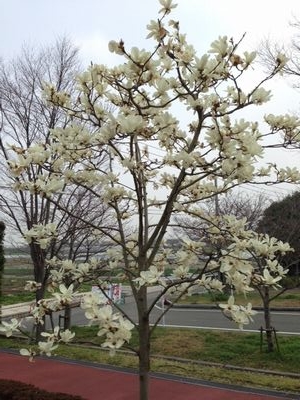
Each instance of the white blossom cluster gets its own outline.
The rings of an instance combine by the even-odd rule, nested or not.
[[[33,241],[39,244],[41,248],[42,249],[46,249],[49,244],[56,234],[56,224],[52,223],[48,223],[50,224],[42,225],[34,225],[31,229],[24,232],[24,237],[27,242],[27,243],[31,243]]]
[[[62,284],[59,287],[59,292],[54,294],[54,298],[47,300],[43,299],[39,301],[35,307],[31,310],[31,314],[34,318],[36,322],[43,323],[43,319],[45,315],[50,314],[55,311],[61,310],[65,305],[69,304],[73,301],[75,293],[73,291],[73,286],[67,287]],[[45,332],[41,334],[46,338],[46,341],[38,341],[39,354],[51,355],[53,351],[57,348],[57,343],[62,342],[67,343],[76,335],[68,330],[61,331],[59,327],[55,327],[53,334]],[[3,321],[0,325],[0,332],[3,332],[9,338],[14,332],[20,330],[22,321],[13,318],[10,322]],[[20,353],[29,357],[32,359],[36,353],[29,349],[21,349]]]
[[[207,261],[205,269],[194,270],[207,244],[203,242],[188,240],[184,242],[181,249],[176,252],[176,258],[173,262],[173,280],[170,288],[168,280],[162,277],[163,271],[152,265],[147,271],[142,271],[135,281],[140,286],[150,286],[154,284],[159,284],[168,289],[169,294],[180,297],[193,289],[202,287],[209,291],[223,291],[224,285],[215,273],[221,272],[226,279],[226,283],[232,287],[234,293],[243,293],[246,297],[248,292],[253,291],[254,287],[265,286],[276,288],[280,287],[280,282],[285,276],[288,270],[283,268],[278,261],[277,258],[293,250],[290,245],[274,238],[245,229],[246,219],[237,219],[231,215],[220,218],[211,216],[210,223],[206,228],[208,243],[222,244],[221,255],[217,256],[212,253],[211,261]],[[226,316],[231,318],[240,327],[252,321],[252,316],[256,313],[252,310],[250,302],[247,307],[234,304],[234,294],[229,297],[227,305],[219,304]],[[257,268],[256,259],[263,268]]]
[[[294,115],[289,115],[287,114],[283,115],[279,115],[267,114],[264,118],[271,128],[273,132],[278,132],[282,133],[284,143],[285,147],[294,146],[299,145],[300,137],[300,128],[299,130],[300,121],[298,117]]]
[[[50,277],[49,279],[50,285],[49,289],[53,290],[58,287],[61,282],[65,282],[76,283],[76,287],[86,280],[90,280],[90,278],[94,271],[98,268],[99,264],[98,260],[94,258],[90,258],[88,262],[76,262],[68,259],[60,260],[55,257],[48,261],[50,272]]]
[[[105,296],[99,296],[99,294],[89,293],[84,296],[82,302],[81,306],[85,311],[86,318],[90,320],[90,322],[99,326],[98,336],[105,336],[105,340],[102,345],[102,346],[110,349],[112,355],[115,351],[124,345],[124,343],[128,343],[131,337],[131,332],[135,325],[125,318],[119,313],[114,312],[113,307],[107,303],[107,300]]]
[[[105,336],[105,340],[101,346],[108,347],[113,355],[115,350],[121,347],[131,339],[131,331],[134,327],[133,323],[119,314],[114,312],[112,306],[107,304],[107,298],[96,293],[88,293],[83,296],[81,306],[85,312],[85,316],[94,324],[99,324],[98,336]],[[54,292],[52,299],[43,299],[39,301],[35,307],[31,310],[31,314],[37,323],[43,324],[44,316],[63,309],[67,305],[71,305],[78,293],[74,292],[74,288],[73,283],[68,287],[60,283],[58,292]],[[38,342],[39,353],[50,356],[57,347],[60,342],[69,343],[76,334],[67,329],[63,331],[59,327],[55,327],[53,333],[43,332],[42,335],[47,340]],[[0,326],[0,331],[9,337],[21,327],[21,320],[13,319],[9,322],[3,321]],[[35,354],[31,349],[22,349],[20,353],[32,359]]]
[[[230,296],[228,300],[227,304],[220,304],[221,309],[222,309],[224,314],[235,322],[236,322],[240,329],[242,329],[244,325],[246,325],[253,320],[252,316],[254,316],[257,312],[253,310],[251,305],[249,302],[246,307],[244,306],[240,306],[235,304],[235,301],[234,296]]]
[[[44,332],[43,331],[41,335],[47,339],[44,341],[39,341],[38,344],[39,352],[41,355],[44,354],[50,357],[57,348],[59,343],[68,343],[74,338],[75,334],[74,332],[72,333],[69,329],[61,330],[57,325],[52,333]],[[28,356],[32,360],[36,353],[30,349],[24,348],[20,350],[20,354],[24,356]]]
[[[0,325],[0,332],[2,332],[8,337],[12,336],[14,332],[18,330],[21,325],[21,321],[15,318],[14,318],[9,321],[2,321]]]
[[[35,292],[40,289],[42,285],[40,284],[42,283],[37,283],[39,282],[28,280],[30,281],[26,281],[26,283],[24,287],[24,290],[31,292]]]

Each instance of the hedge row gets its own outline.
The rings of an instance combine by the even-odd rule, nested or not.
[[[81,397],[62,393],[56,393],[48,392],[44,390],[38,388],[33,385],[23,383],[18,381],[10,380],[6,380],[0,379],[0,400],[85,400]]]

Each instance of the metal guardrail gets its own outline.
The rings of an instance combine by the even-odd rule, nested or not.
[[[1,314],[2,318],[7,317],[14,317],[18,318],[29,315],[33,303],[32,302],[29,302],[25,303],[15,304],[3,306],[1,308]]]
[[[9,305],[2,305],[0,308],[0,314],[2,318],[10,318],[8,317],[17,318],[23,318],[27,317],[31,315],[31,310],[35,305],[35,301],[30,301],[32,302],[27,302]],[[125,284],[122,288],[122,295],[121,304],[125,304],[125,298],[131,295],[131,288]],[[82,296],[86,293],[81,293],[76,296],[76,298],[70,305],[71,308],[74,308],[80,306]],[[154,286],[149,288],[149,292],[153,292],[161,290],[161,286]],[[48,300],[51,301],[51,299]]]
[[[15,318],[22,318],[30,316],[32,308],[35,306],[35,302],[31,300],[31,302],[20,303],[16,304],[1,306],[0,309],[0,314],[2,318],[14,317]],[[77,296],[77,297],[70,305],[71,309],[79,306],[81,301],[82,294],[81,294]],[[51,299],[48,300],[51,301]]]

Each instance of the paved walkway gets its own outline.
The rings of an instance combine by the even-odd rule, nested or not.
[[[35,361],[30,363],[27,358],[14,353],[3,350],[0,353],[0,379],[12,379],[33,384],[45,390],[79,395],[88,400],[138,400],[138,376],[132,372],[91,363],[78,362],[62,359],[37,357]],[[185,380],[165,375],[151,377],[150,388],[150,400],[256,400],[300,399],[300,395],[297,396],[259,390],[250,390],[231,387],[220,386],[194,380]]]

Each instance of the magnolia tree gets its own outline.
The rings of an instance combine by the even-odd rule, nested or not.
[[[270,93],[261,86],[281,71],[286,61],[285,56],[279,53],[277,64],[271,73],[249,91],[243,89],[244,76],[253,66],[256,53],[240,51],[240,44],[221,36],[214,41],[206,54],[198,56],[179,29],[179,23],[168,17],[175,5],[171,0],[161,0],[160,18],[148,23],[148,38],[155,42],[152,51],[137,48],[127,49],[123,40],[109,42],[109,49],[122,57],[123,63],[115,67],[94,64],[78,78],[78,92],[75,97],[64,91],[58,91],[51,84],[45,85],[45,96],[49,102],[61,107],[72,119],[72,125],[51,130],[51,140],[43,146],[25,148],[10,161],[10,166],[20,177],[19,185],[26,190],[27,182],[21,180],[23,168],[38,164],[42,170],[52,172],[40,188],[36,180],[35,190],[55,203],[56,188],[62,184],[85,187],[100,202],[108,206],[114,219],[113,228],[89,220],[94,235],[104,235],[109,243],[105,265],[101,266],[96,259],[88,260],[77,277],[76,263],[63,265],[77,280],[96,272],[101,268],[120,271],[119,277],[129,282],[136,305],[136,317],[126,316],[120,306],[112,307],[105,297],[106,282],[99,278],[97,282],[103,293],[102,298],[90,292],[81,302],[87,318],[99,326],[98,335],[105,337],[103,345],[113,351],[129,343],[132,330],[137,329],[139,344],[135,350],[139,359],[140,399],[148,399],[151,335],[168,308],[150,325],[150,317],[157,301],[171,291],[177,300],[195,286],[221,291],[224,283],[213,277],[212,271],[221,271],[234,291],[246,294],[250,290],[253,276],[264,285],[271,287],[279,283],[285,271],[274,261],[278,254],[290,251],[289,245],[245,229],[245,220],[226,215],[212,216],[204,212],[199,202],[209,199],[245,182],[299,182],[300,174],[295,168],[278,169],[275,165],[258,166],[256,161],[264,156],[264,137],[269,136],[268,146],[285,145],[298,137],[298,121],[292,117],[268,115],[264,119],[269,125],[269,131],[263,134],[256,123],[234,118],[235,113],[247,107],[262,105],[270,99]],[[165,240],[173,215],[192,215],[206,222],[209,238],[225,245],[220,252],[208,251],[205,241],[183,240],[181,247],[172,258],[175,280],[169,283],[162,276],[172,257]],[[53,310],[63,307],[74,298],[74,285],[66,286],[60,283],[61,275],[56,273],[53,279],[58,290],[50,301],[41,300],[34,312],[37,321],[49,306]],[[235,304],[233,293],[227,304],[220,305],[224,313],[241,327],[250,322],[253,314],[250,304],[246,307]],[[56,327],[53,333],[44,333],[46,340],[39,343],[40,352],[50,355],[60,341],[69,341],[73,335],[70,331],[61,331]],[[263,271],[255,271],[250,254],[258,254],[264,261]],[[108,155],[109,167],[105,170],[100,169],[96,158],[104,152]],[[9,334],[20,326],[17,320],[2,325],[2,330]],[[150,285],[161,285],[154,299],[147,294]],[[189,120],[186,128],[174,114],[175,110]],[[46,240],[51,241],[52,230],[44,226]],[[22,350],[23,354],[33,355],[30,350]]]

